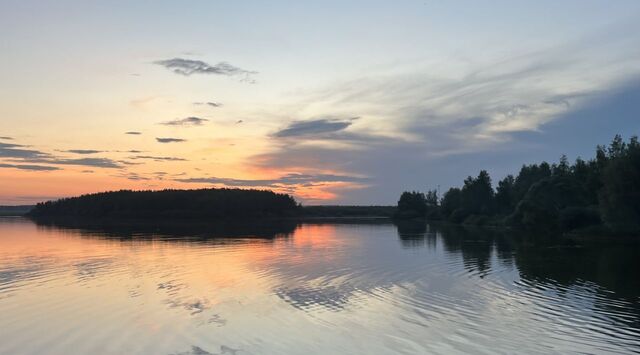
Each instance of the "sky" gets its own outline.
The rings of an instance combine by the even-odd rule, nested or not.
[[[495,182],[529,162],[556,161],[562,156],[592,158],[596,144],[606,144],[618,133],[627,138],[640,133],[640,3],[636,1],[392,1],[183,1],[1,0],[0,5],[0,204],[27,204],[74,195],[108,190],[221,187],[270,189],[291,194],[305,204],[395,204],[402,190],[447,189],[486,168]]]

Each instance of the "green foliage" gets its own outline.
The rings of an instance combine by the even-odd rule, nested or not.
[[[515,179],[513,175],[509,175],[499,182],[496,189],[495,200],[495,205],[498,213],[503,214],[512,211],[514,204],[514,191]]]
[[[509,175],[499,181],[494,193],[489,174],[483,169],[477,177],[468,177],[461,188],[451,188],[444,195],[439,204],[433,201],[436,195],[431,192],[427,193],[427,218],[442,218],[452,222],[478,225],[502,223],[523,228],[541,230],[568,231],[587,228],[598,228],[621,233],[640,233],[640,144],[636,136],[625,142],[620,135],[616,135],[608,147],[597,146],[595,158],[587,161],[579,158],[572,165],[563,154],[559,162],[551,165],[545,161],[539,164],[523,165],[516,176]],[[414,191],[412,196],[420,196]],[[407,201],[412,200],[406,195]]]
[[[452,216],[454,211],[460,209],[462,205],[461,192],[460,188],[450,188],[444,195],[441,201],[441,211],[442,215],[447,216]]]
[[[633,137],[627,145],[617,136],[608,149],[607,157],[608,161],[602,171],[602,181],[603,185],[599,195],[599,201],[604,221],[610,228],[620,231],[640,231],[640,146],[637,137]]]
[[[487,171],[482,170],[476,178],[469,177],[465,179],[464,184],[461,190],[461,199],[463,207],[472,214],[487,215],[493,213],[494,207],[494,192],[491,183],[491,179]]]
[[[398,202],[397,209],[396,218],[425,218],[427,211],[427,201],[425,195],[422,193],[413,191],[415,192],[403,192]]]

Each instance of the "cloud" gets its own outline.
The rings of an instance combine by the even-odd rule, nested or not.
[[[142,176],[136,173],[131,173],[127,174],[120,177],[124,177],[127,179],[134,181],[146,181],[151,180],[150,178]]]
[[[196,117],[186,117],[188,118],[181,119],[177,119],[160,123],[160,124],[170,126],[200,126],[204,124],[206,122],[210,120]]]
[[[4,136],[0,136],[0,139],[7,140],[13,140],[13,139],[12,137]]]
[[[242,69],[225,62],[220,62],[214,65],[198,60],[194,60],[179,58],[155,61],[154,64],[160,65],[180,75],[189,76],[193,74],[211,74],[229,76],[242,76],[244,81],[251,81],[250,76],[258,73],[256,72]]]
[[[84,166],[102,168],[121,168],[122,166],[115,161],[107,158],[88,158],[68,159],[53,157],[43,158],[24,159],[23,161],[27,162],[36,163],[56,165],[65,165]]]
[[[24,149],[26,146],[18,144],[0,143],[0,158],[9,158],[12,163],[27,163],[36,164],[59,165],[70,165],[85,166],[107,168],[120,168],[121,166],[111,159],[103,158],[89,158],[69,159],[57,157],[51,154],[31,149]],[[12,167],[34,170],[59,170],[58,168],[50,167],[46,167],[38,165],[24,165],[6,164]],[[87,150],[71,150],[67,152],[72,152],[80,154],[91,154],[96,153],[99,151]]]
[[[164,161],[187,161],[187,159],[175,157],[155,156],[142,155],[138,155],[138,156],[129,157],[129,159],[136,160],[145,160]]]
[[[186,140],[185,139],[175,138],[166,137],[164,138],[160,137],[156,137],[156,141],[160,143],[165,143],[182,142],[186,142]]]
[[[77,154],[86,155],[101,153],[104,152],[99,150],[83,149],[71,149],[73,150],[69,150],[65,151],[65,152]]]
[[[304,121],[295,121],[285,128],[273,134],[274,137],[284,138],[289,137],[311,136],[324,135],[322,134],[332,133],[344,130],[350,126],[357,117],[353,117],[345,120],[337,119],[320,119]]]
[[[40,171],[47,171],[60,170],[60,168],[56,167],[39,165],[21,164],[14,164],[0,163],[0,168],[10,168],[23,170]]]
[[[206,105],[217,108],[223,106],[221,103],[211,102],[195,102],[192,104],[197,105]]]
[[[127,131],[129,132],[125,132],[125,134],[130,135],[141,135],[142,133],[138,131]]]
[[[331,174],[309,174],[291,173],[275,179],[244,179],[222,178],[215,177],[193,178],[176,179],[175,181],[186,183],[196,183],[219,184],[227,186],[242,187],[271,187],[280,186],[305,185],[332,182],[353,182],[362,183],[368,181],[368,178],[358,176]]]
[[[29,149],[23,149],[27,147],[27,146],[16,144],[8,143],[4,143],[0,142],[0,158],[40,158],[49,156],[49,154],[37,150]]]

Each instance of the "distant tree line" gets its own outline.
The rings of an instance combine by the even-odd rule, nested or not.
[[[516,177],[509,175],[499,181],[494,190],[488,171],[483,170],[475,177],[466,178],[462,187],[450,188],[440,199],[436,190],[430,190],[425,194],[421,192],[404,192],[399,199],[396,218],[424,218],[479,225],[504,225],[529,229],[565,231],[588,228],[627,233],[640,233],[640,145],[635,135],[627,143],[617,134],[608,147],[597,146],[595,158],[586,161],[579,158],[571,165],[564,155],[558,163],[551,164],[544,162],[539,164],[523,165]]]
[[[143,218],[213,218],[278,217],[296,214],[301,208],[292,196],[265,190],[225,189],[215,189],[144,191],[135,191],[127,190],[90,194],[41,203],[37,204],[29,214],[34,217],[112,217]]]

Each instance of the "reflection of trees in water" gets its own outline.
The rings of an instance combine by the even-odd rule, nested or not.
[[[500,260],[506,263],[510,263],[512,253],[509,244],[502,239],[495,238],[494,232],[484,229],[474,228],[472,231],[461,226],[428,224],[423,221],[402,221],[396,223],[399,238],[404,247],[423,247],[436,248],[438,237],[442,240],[444,251],[453,255],[461,255],[466,269],[471,272],[478,272],[482,278],[490,272],[492,250],[495,245],[498,250]]]
[[[469,272],[477,272],[480,277],[484,277],[491,272],[491,256],[493,244],[493,236],[491,231],[484,229],[475,229],[471,230],[458,226],[442,226],[439,230],[445,250],[453,254],[460,253],[462,257],[464,266]]]
[[[523,285],[554,288],[559,296],[570,296],[570,288],[590,286],[596,294],[594,298],[595,307],[601,309],[603,313],[614,314],[620,310],[615,308],[616,301],[623,301],[634,306],[634,324],[640,327],[640,248],[638,243],[630,243],[626,245],[609,241],[578,244],[568,239],[557,236],[535,235],[519,232],[453,225],[431,225],[416,222],[409,225],[397,225],[399,237],[404,247],[436,247],[436,235],[440,238],[444,251],[453,256],[461,257],[464,266],[467,271],[483,277],[491,273],[493,256],[504,267],[517,267]]]
[[[634,317],[632,321],[635,327],[640,327],[640,251],[637,244],[627,245],[594,244],[579,246],[540,245],[520,247],[515,255],[515,262],[520,272],[521,278],[530,284],[544,284],[555,288],[559,295],[567,294],[570,288],[590,284],[596,284],[595,307],[605,314],[618,314],[620,309],[615,301],[621,301],[633,307]]]
[[[396,222],[396,225],[399,237],[403,247],[410,248],[429,246],[429,248],[436,248],[436,234],[432,227],[423,221],[409,221],[400,221]]]
[[[77,232],[84,237],[89,237],[120,240],[140,240],[152,238],[157,239],[192,241],[205,241],[228,238],[250,238],[273,239],[279,237],[290,237],[298,226],[296,221],[287,220],[226,221],[228,222],[194,220],[179,220],[163,221],[141,220],[116,221],[112,220],[66,219],[39,219],[35,221],[40,228],[73,231]]]

